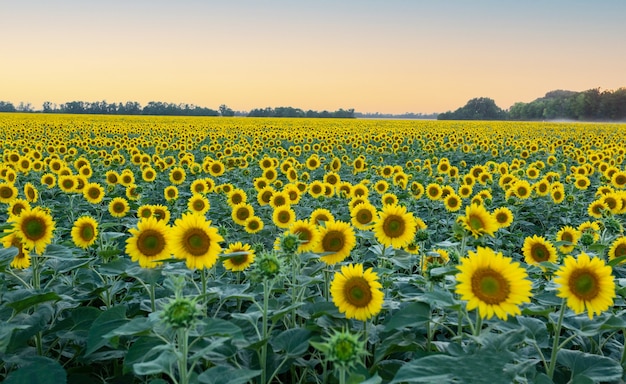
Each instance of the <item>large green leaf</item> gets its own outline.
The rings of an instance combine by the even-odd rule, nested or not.
[[[618,361],[607,357],[586,353],[581,351],[561,349],[557,355],[557,363],[566,367],[571,371],[571,382],[581,382],[587,378],[594,382],[618,382],[622,377],[623,373],[623,369]]]
[[[56,361],[47,357],[38,356],[28,358],[27,363],[23,365],[18,369],[10,373],[4,382],[6,384],[62,384],[67,382],[67,376],[65,371],[61,365]]]
[[[398,311],[393,313],[384,324],[386,330],[397,330],[401,329],[422,326],[431,319],[431,307],[427,303],[419,302],[414,302],[406,305]]]
[[[281,333],[277,336],[273,338],[270,342],[275,351],[284,351],[287,356],[292,357],[300,357],[307,351],[309,344],[309,340],[311,337],[311,332],[301,328],[295,328],[293,329],[289,329]]]
[[[126,306],[116,306],[102,313],[93,323],[89,331],[87,342],[87,348],[85,355],[87,356],[109,343],[109,339],[103,337],[110,332],[120,327],[128,322],[126,315]]]
[[[54,292],[48,292],[46,293],[36,294],[32,294],[27,297],[23,299],[11,302],[7,304],[10,307],[17,313],[19,313],[25,310],[44,302],[61,300],[60,296]]]
[[[211,384],[246,384],[252,379],[260,375],[262,370],[252,370],[240,368],[234,368],[230,366],[218,365],[207,370],[198,376],[198,380],[200,383]]]

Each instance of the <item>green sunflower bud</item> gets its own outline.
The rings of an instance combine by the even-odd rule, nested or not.
[[[301,242],[301,241],[297,235],[293,234],[287,232],[281,236],[280,241],[280,248],[285,254],[290,255],[295,254]]]
[[[594,238],[593,234],[589,233],[583,233],[580,240],[581,244],[585,246],[588,246],[594,243]]]
[[[161,313],[161,317],[165,322],[168,325],[174,329],[186,328],[190,328],[195,322],[200,315],[200,311],[197,306],[195,301],[185,298],[177,298],[169,302]]]
[[[274,279],[281,271],[281,264],[275,253],[271,252],[265,252],[261,253],[256,262],[256,267],[255,274],[258,279],[262,281]]]

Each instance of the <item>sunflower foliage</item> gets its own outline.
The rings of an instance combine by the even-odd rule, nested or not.
[[[0,381],[8,383],[67,382],[166,383],[409,383],[413,382],[580,383],[625,381],[626,257],[626,136],[619,124],[266,119],[36,115],[4,114],[0,118],[0,341]]]

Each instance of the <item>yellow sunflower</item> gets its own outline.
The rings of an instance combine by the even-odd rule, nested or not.
[[[22,242],[25,247],[29,249],[33,249],[39,254],[43,253],[47,245],[51,243],[55,226],[52,216],[45,210],[39,207],[22,210],[19,216],[9,218],[9,222],[13,222],[13,229]]]
[[[11,268],[24,269],[28,268],[31,264],[30,254],[30,250],[24,246],[21,240],[17,235],[15,231],[11,230],[7,233],[5,229],[5,236],[0,238],[4,248],[16,247],[18,251],[18,253],[13,259],[10,265]]]
[[[116,171],[112,170],[110,170],[105,173],[105,179],[107,184],[110,185],[114,185],[118,184],[119,180],[119,175]]]
[[[186,174],[185,170],[181,167],[176,166],[176,167],[171,168],[169,172],[169,181],[174,185],[179,185],[183,183],[186,179]]]
[[[166,201],[171,202],[177,199],[178,199],[179,193],[179,192],[176,186],[171,185],[164,188],[164,197]]]
[[[10,217],[11,216],[19,216],[21,212],[25,209],[30,209],[31,207],[30,203],[26,200],[18,198],[11,201],[8,206],[7,211]]]
[[[381,203],[383,206],[388,205],[394,205],[398,204],[398,198],[395,194],[391,193],[387,192],[389,193],[384,193],[381,197]]]
[[[225,241],[218,232],[217,228],[211,226],[211,221],[207,221],[204,216],[192,213],[185,213],[182,217],[176,220],[172,229],[172,251],[177,257],[186,259],[186,264],[189,269],[195,269],[210,268],[216,263],[218,256],[222,249],[219,243]]]
[[[142,205],[137,208],[137,216],[139,219],[146,218],[153,216],[153,214],[152,209],[153,211],[152,205],[148,204],[144,204],[146,205]]]
[[[378,280],[377,274],[370,268],[364,270],[362,264],[351,264],[342,266],[340,271],[335,273],[330,286],[330,290],[333,302],[341,313],[345,313],[346,318],[362,321],[366,321],[379,313],[382,309],[384,295],[382,291],[382,286]]]
[[[583,252],[578,257],[568,256],[564,259],[564,265],[556,272],[554,281],[558,287],[558,291],[557,296],[566,299],[566,303],[577,315],[587,310],[589,319],[592,319],[594,314],[600,314],[613,306],[613,301],[615,297],[615,283],[612,274],[612,268],[606,264],[602,259],[595,257],[591,257]]]
[[[11,183],[6,182],[2,182],[1,184],[0,182],[0,202],[6,204],[10,203],[13,199],[17,198],[18,194],[18,189]]]
[[[626,236],[621,236],[614,240],[608,252],[609,261],[621,257],[626,256]],[[624,259],[620,264],[625,263]]]
[[[97,239],[98,233],[98,225],[97,221],[90,216],[82,216],[76,220],[71,231],[71,236],[73,241],[76,246],[85,249],[94,244]]]
[[[40,181],[41,184],[46,186],[48,190],[49,189],[53,188],[56,184],[56,176],[52,173],[46,173],[41,176]]]
[[[605,203],[603,200],[595,200],[591,202],[590,202],[587,209],[587,213],[592,217],[598,219],[602,217],[605,210],[609,211],[609,208]]]
[[[358,204],[350,210],[351,220],[352,225],[356,228],[362,230],[368,230],[372,228],[377,217],[377,210],[371,203],[366,202]]]
[[[249,267],[254,261],[255,257],[255,251],[251,248],[249,244],[242,244],[241,242],[237,242],[229,245],[225,252],[227,256],[223,262],[223,265],[225,269],[236,272],[238,271],[242,271]]]
[[[431,251],[427,253],[423,260],[422,265],[422,272],[426,272],[430,266],[435,265],[445,265],[450,261],[449,252],[443,249],[439,248]]]
[[[559,230],[556,235],[556,242],[562,242],[564,241],[572,244],[566,244],[560,245],[558,249],[563,253],[567,254],[573,251],[577,243],[581,236],[581,232],[574,228],[570,226],[565,226]]]
[[[232,207],[236,206],[238,204],[247,202],[247,195],[244,190],[237,188],[235,188],[227,194],[227,204]]]
[[[104,189],[99,183],[88,183],[83,190],[83,194],[85,198],[88,202],[92,204],[96,204],[100,203],[103,199],[105,194]]]
[[[27,201],[28,201],[32,203],[36,203],[38,199],[39,195],[39,193],[35,186],[32,183],[28,182],[24,185],[23,191],[24,189],[24,195]]]
[[[387,205],[382,207],[382,211],[379,213],[373,229],[378,242],[386,246],[390,246],[399,249],[409,244],[414,239],[417,228],[415,220],[411,212],[407,212],[406,207],[397,205]]]
[[[161,264],[158,260],[162,260],[171,257],[171,245],[172,239],[171,234],[171,230],[164,221],[160,221],[153,217],[138,220],[137,227],[129,229],[131,237],[126,240],[126,246],[125,250],[134,262],[138,262],[141,268],[153,268]]]
[[[427,185],[425,192],[427,196],[430,200],[438,200],[441,198],[442,192],[443,194],[442,188],[439,184],[433,183]]]
[[[299,237],[300,243],[298,247],[297,252],[301,253],[304,252],[312,251],[320,240],[320,233],[316,226],[307,220],[298,220],[294,222],[289,226],[288,232]]]
[[[203,215],[210,210],[210,204],[208,199],[204,195],[195,193],[191,196],[188,201],[187,206],[189,211]]]
[[[514,216],[511,210],[507,207],[499,207],[493,211],[492,215],[497,223],[499,228],[506,228],[510,226],[513,222]]]
[[[321,256],[322,261],[330,265],[343,261],[350,253],[352,249],[356,246],[356,237],[353,229],[350,224],[340,221],[327,221],[324,226],[320,228],[320,240],[314,248],[314,252],[325,255]]]
[[[232,210],[231,217],[234,222],[239,225],[245,225],[246,220],[255,215],[254,214],[254,210],[253,206],[247,203],[243,202],[233,206]]]
[[[169,223],[170,218],[171,214],[167,206],[156,204],[158,205],[151,205],[152,214],[153,218],[154,216],[157,220],[165,222],[166,224]]]
[[[333,215],[328,209],[322,208],[318,208],[313,211],[310,216],[310,220],[313,224],[317,225],[321,225],[322,222],[325,222],[334,221],[335,219]]]
[[[264,227],[264,222],[257,216],[252,216],[245,220],[245,221],[243,225],[244,229],[247,233],[252,234],[260,232]]]
[[[125,198],[121,197],[115,197],[109,202],[108,209],[109,213],[114,217],[121,218],[126,216],[130,209],[129,203]]]
[[[553,244],[541,236],[534,235],[531,237],[529,236],[525,238],[522,250],[526,263],[532,265],[538,265],[542,262],[549,262],[553,263],[557,262],[557,254],[556,249]]]
[[[288,205],[280,206],[273,210],[272,219],[273,222],[277,227],[285,229],[289,227],[293,223],[295,222],[296,218],[296,214],[294,210]]]
[[[382,194],[386,193],[389,187],[389,183],[385,180],[383,180],[381,179],[374,184],[374,190],[378,193],[382,195]]]
[[[618,189],[622,189],[626,188],[626,171],[616,171],[611,177],[611,183],[613,187]]]
[[[482,204],[472,204],[466,207],[465,215],[459,217],[458,221],[462,224],[464,228],[470,232],[475,238],[477,238],[485,234],[492,236],[498,228],[498,224],[496,220],[486,209]]]
[[[447,211],[450,212],[455,212],[460,210],[462,205],[462,199],[460,196],[455,193],[450,193],[444,198],[443,199],[444,205]]]
[[[528,278],[527,271],[511,258],[495,252],[491,248],[478,247],[476,252],[469,251],[468,256],[461,259],[458,268],[460,272],[457,276],[457,284],[455,292],[461,296],[461,300],[467,301],[467,309],[472,310],[478,308],[479,316],[489,319],[495,315],[505,321],[509,315],[521,315],[520,305],[530,302],[531,292],[531,282]]]

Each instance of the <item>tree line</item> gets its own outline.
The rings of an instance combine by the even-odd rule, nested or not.
[[[440,120],[554,120],[558,119],[588,121],[626,121],[626,88],[620,88],[614,91],[609,90],[601,91],[597,88],[580,92],[561,90],[549,91],[545,96],[528,103],[519,102],[514,104],[508,111],[498,107],[493,100],[485,97],[471,99],[466,105],[454,111],[442,112],[436,117]]]
[[[299,108],[287,107],[279,107],[275,108],[267,107],[262,109],[253,109],[246,115],[249,117],[288,117],[311,118],[354,118],[355,114],[354,109],[349,109],[347,110],[341,109],[331,112],[325,110],[320,112],[311,110],[305,111]]]

